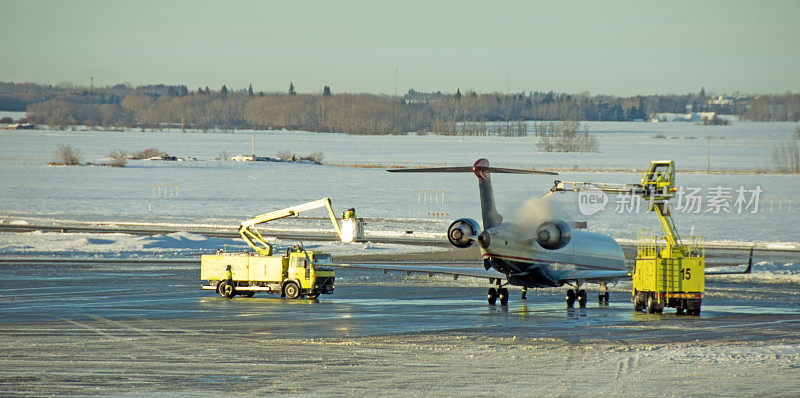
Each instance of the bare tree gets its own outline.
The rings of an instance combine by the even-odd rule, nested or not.
[[[552,121],[548,122],[542,122],[534,124],[534,133],[539,139],[537,146],[540,152],[597,152],[599,149],[599,144],[596,138],[590,135],[587,130],[579,131],[581,127],[581,123],[576,121]]]
[[[115,159],[123,159],[127,158],[128,155],[126,151],[119,149],[115,149],[107,155],[108,158]]]
[[[772,155],[773,161],[777,170],[781,172],[786,172],[795,173],[800,172],[800,149],[798,146],[798,140],[788,140],[774,147]]]
[[[311,161],[318,164],[322,164],[322,163],[325,158],[325,154],[322,152],[318,151],[314,151],[309,155],[301,158],[301,160],[306,160]]]
[[[280,159],[281,159],[285,161],[292,161],[296,160],[296,155],[289,151],[284,151],[286,150],[282,151],[278,151],[276,156]]]
[[[58,144],[57,149],[53,153],[53,159],[51,164],[58,165],[79,165],[81,161],[81,155],[79,150],[75,149],[70,145],[64,144]]]
[[[148,159],[153,157],[162,156],[166,154],[160,151],[156,148],[147,148],[147,149],[134,153],[133,157],[135,158],[142,159]]]

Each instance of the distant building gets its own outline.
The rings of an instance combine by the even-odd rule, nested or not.
[[[720,106],[728,106],[732,104],[732,100],[731,99],[727,99],[722,96],[716,96],[718,97],[713,97],[707,101],[707,105]]]
[[[651,118],[651,122],[700,122],[713,120],[717,117],[715,112],[694,112],[692,113],[681,114],[671,113],[660,113],[654,114]]]

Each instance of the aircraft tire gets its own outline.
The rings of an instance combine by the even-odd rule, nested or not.
[[[488,301],[489,305],[495,305],[496,301],[498,297],[498,294],[495,288],[489,288],[487,296]]]
[[[573,308],[574,306],[575,301],[576,297],[574,290],[570,289],[566,291],[566,299],[567,307],[569,308]]]
[[[508,305],[509,295],[508,290],[505,288],[500,288],[498,293],[498,297],[500,301],[501,306],[506,306]]]
[[[582,290],[579,290],[577,298],[578,298],[579,307],[582,308],[586,308],[587,300],[587,295],[585,290],[581,289]]]

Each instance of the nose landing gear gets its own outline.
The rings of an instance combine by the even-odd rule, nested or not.
[[[489,288],[487,296],[488,302],[491,305],[495,305],[498,298],[502,306],[508,306],[509,293],[507,288],[503,287],[498,280],[497,288]]]

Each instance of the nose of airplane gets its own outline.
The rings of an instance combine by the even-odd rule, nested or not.
[[[480,246],[484,249],[488,248],[490,244],[490,237],[488,232],[484,230],[477,237],[478,242]]]

